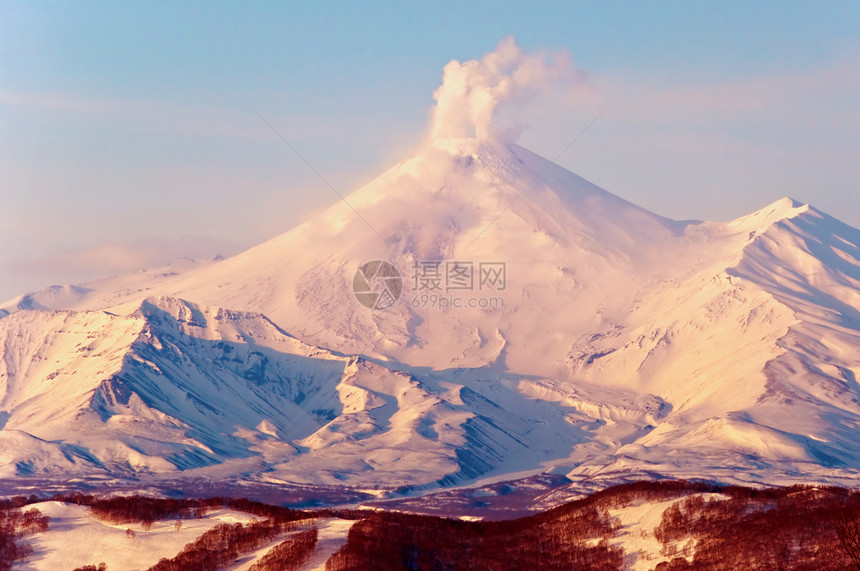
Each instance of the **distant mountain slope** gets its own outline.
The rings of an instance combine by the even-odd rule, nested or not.
[[[160,272],[23,296],[3,306],[0,321],[3,475],[80,473],[131,474],[183,471],[318,483],[397,486],[448,485],[486,476],[552,470],[584,482],[657,474],[772,483],[821,479],[841,482],[858,477],[860,453],[855,436],[860,425],[860,232],[806,205],[785,198],[730,223],[673,222],[624,201],[520,147],[464,138],[435,142],[315,218],[274,239],[231,258],[175,274]],[[403,273],[404,294],[392,308],[373,312],[356,301],[350,288],[358,265],[373,259],[389,260]],[[505,284],[472,282],[471,288],[430,290],[417,274],[429,262],[504,266]],[[486,305],[453,307],[472,299]]]
[[[262,315],[203,308],[174,298],[149,298],[131,316],[123,317],[100,312],[20,311],[0,321],[0,345],[8,347],[0,364],[0,387],[3,397],[2,476],[97,474],[120,476],[191,469],[217,465],[228,472],[269,472],[298,481],[338,483],[345,480],[402,486],[439,480],[452,484],[496,468],[510,452],[527,448],[525,421],[465,387],[449,383],[432,385],[358,357],[341,356],[304,344],[284,333]]]

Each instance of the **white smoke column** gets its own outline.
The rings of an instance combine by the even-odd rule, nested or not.
[[[477,137],[483,139],[502,137],[502,131],[491,126],[493,119],[502,104],[519,101],[532,94],[549,88],[561,80],[575,77],[574,69],[566,52],[526,54],[517,45],[513,37],[507,37],[500,42],[494,51],[487,54],[479,61],[475,60],[464,62],[453,60],[445,66],[442,85],[433,93],[437,103],[433,114],[432,139]]]

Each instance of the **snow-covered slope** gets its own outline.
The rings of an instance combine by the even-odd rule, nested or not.
[[[860,231],[787,198],[730,223],[675,222],[642,210],[518,146],[477,139],[438,140],[312,220],[233,258],[180,272],[121,278],[24,296],[0,307],[0,345],[3,475],[86,473],[125,474],[191,472],[255,475],[270,480],[384,486],[454,484],[480,477],[553,469],[583,483],[653,473],[775,483],[792,480],[856,478],[860,457],[855,435],[860,423]],[[404,293],[392,308],[373,312],[356,301],[351,289],[357,267],[371,259],[389,260],[403,273]],[[416,273],[429,262],[471,264],[475,274],[471,289],[430,291]],[[480,264],[503,265],[506,282],[480,284]]]
[[[138,523],[111,523],[95,518],[86,506],[56,502],[41,502],[31,506],[52,519],[47,530],[27,537],[25,541],[34,551],[26,558],[12,567],[17,571],[49,570],[69,570],[90,565],[97,566],[103,562],[110,570],[144,570],[154,565],[162,558],[174,557],[189,543],[193,542],[202,534],[219,524],[249,523],[255,519],[248,514],[228,509],[218,509],[201,518],[181,520],[179,527],[175,520],[155,522],[146,528]]]
[[[523,420],[463,386],[439,382],[430,384],[356,356],[342,356],[305,344],[288,335],[263,316],[202,307],[172,298],[149,298],[129,317],[100,312],[20,311],[0,321],[0,344],[7,347],[0,369],[4,416],[2,459],[4,476],[91,474],[119,475],[186,470],[226,463],[228,471],[261,473],[315,483],[359,482],[394,486],[437,481],[453,482],[488,471],[501,463],[506,452],[525,448],[523,439],[529,431]]]

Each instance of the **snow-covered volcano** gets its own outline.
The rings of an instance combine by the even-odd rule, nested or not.
[[[446,485],[486,476],[552,470],[590,481],[648,474],[766,482],[854,479],[860,468],[860,384],[860,231],[787,197],[730,223],[675,222],[643,210],[516,145],[476,139],[438,140],[310,221],[232,258],[180,271],[142,272],[73,287],[57,287],[17,298],[0,308],[0,472],[4,477],[87,475],[195,474],[384,487]],[[402,297],[387,310],[369,310],[353,296],[353,277],[364,261],[387,260],[403,273]]]

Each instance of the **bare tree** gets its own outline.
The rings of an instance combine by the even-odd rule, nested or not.
[[[860,523],[852,510],[847,509],[838,512],[834,520],[834,525],[836,533],[844,550],[852,562],[855,569],[860,571]]]

